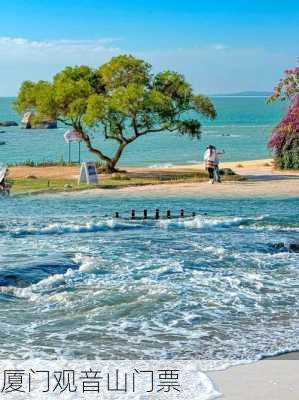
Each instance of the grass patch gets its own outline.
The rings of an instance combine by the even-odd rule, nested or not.
[[[204,171],[200,172],[191,172],[186,173],[182,172],[170,173],[143,174],[145,175],[132,174],[129,176],[125,174],[100,178],[98,185],[78,184],[76,180],[64,179],[53,179],[41,178],[30,176],[28,178],[16,179],[9,181],[12,185],[11,193],[15,194],[59,192],[68,191],[66,192],[78,191],[87,189],[102,188],[102,189],[130,187],[135,186],[142,186],[169,183],[193,183],[204,182],[208,180],[208,174]],[[222,181],[243,181],[245,178],[235,173],[234,175],[226,175],[222,176]]]
[[[45,178],[29,177],[25,179],[18,179],[10,180],[10,184],[12,185],[11,193],[23,193],[39,191],[55,191],[60,190],[60,191],[64,190],[64,185],[72,185],[72,187],[77,184],[75,181],[54,179],[52,180]]]

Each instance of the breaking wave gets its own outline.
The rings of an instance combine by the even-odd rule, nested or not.
[[[0,257],[0,304],[3,311],[1,321],[2,340],[1,357],[20,359],[26,357],[55,358],[62,356],[67,358],[138,359],[211,359],[243,361],[298,348],[298,298],[299,261],[297,252],[290,252],[285,244],[298,242],[298,217],[294,200],[289,204],[278,202],[238,202],[195,199],[128,199],[94,198],[86,198],[84,203],[76,197],[52,197],[48,199],[23,199],[17,212],[18,202],[1,220]],[[177,210],[196,211],[196,217],[144,221],[107,218],[100,215],[112,215],[114,210],[137,210],[157,208],[165,215],[165,209]]]
[[[18,228],[11,232],[11,236],[18,237],[30,235],[60,235],[76,233],[93,233],[105,231],[110,230],[123,230],[135,228],[139,226],[138,224],[121,222],[113,219],[102,221],[97,223],[95,222],[89,222],[83,225],[75,224],[62,224],[56,223],[41,227],[35,227],[33,226],[25,228]]]

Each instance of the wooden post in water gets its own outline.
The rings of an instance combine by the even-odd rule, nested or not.
[[[155,218],[157,221],[160,217],[159,213],[159,209],[156,209],[155,212]]]
[[[144,209],[143,214],[144,219],[147,219],[148,218],[148,214],[147,209]]]
[[[115,218],[117,218],[118,220],[119,216],[119,212],[115,212]]]
[[[192,217],[195,217],[196,215],[196,213],[194,212],[192,212]]]
[[[136,218],[136,213],[134,209],[132,210],[131,211],[131,218],[132,220]]]
[[[171,211],[169,210],[167,210],[167,214],[166,215],[169,220],[171,217]]]
[[[184,209],[181,209],[180,212],[180,217],[183,218],[184,218]]]

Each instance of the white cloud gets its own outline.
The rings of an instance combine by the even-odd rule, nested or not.
[[[215,44],[214,43],[211,47],[211,48],[219,51],[228,49],[229,47],[226,45],[219,43]]]
[[[271,89],[280,77],[282,71],[296,62],[297,55],[290,52],[267,50],[262,48],[250,49],[242,49],[232,48],[220,42],[197,47],[164,50],[129,52],[144,59],[152,64],[156,72],[165,69],[175,70],[184,74],[197,91],[205,93],[218,93],[247,90],[266,90]],[[0,83],[0,96],[15,95],[23,80],[49,80],[56,73],[67,65],[78,65],[82,64],[97,66],[107,61],[112,57],[121,53],[129,53],[126,49],[118,46],[122,39],[114,38],[105,38],[94,40],[31,40],[24,38],[0,37],[0,75],[2,79]]]
[[[115,55],[119,54],[121,50],[117,45],[121,39],[117,38],[105,38],[93,40],[70,40],[66,39],[58,40],[31,40],[24,38],[0,37],[0,73],[3,78],[0,84],[0,96],[11,95],[15,95],[20,85],[23,80],[49,80],[56,73],[67,65],[76,65],[85,64],[95,66],[105,62]]]
[[[107,38],[94,40],[48,40],[42,41],[30,40],[23,38],[0,37],[0,56],[12,56],[19,58],[26,56],[45,57],[55,55],[60,58],[65,54],[80,55],[85,54],[89,55],[95,52],[114,53],[120,50],[118,47],[112,46],[113,43],[120,40],[120,39]],[[25,57],[24,61],[26,61]]]

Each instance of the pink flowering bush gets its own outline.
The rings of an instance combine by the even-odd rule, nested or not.
[[[283,100],[290,99],[290,106],[287,113],[280,123],[274,128],[268,143],[269,148],[273,151],[276,163],[279,168],[294,168],[299,169],[299,67],[285,71],[285,77],[281,79],[274,91],[273,95],[267,100],[271,102],[279,99]]]

